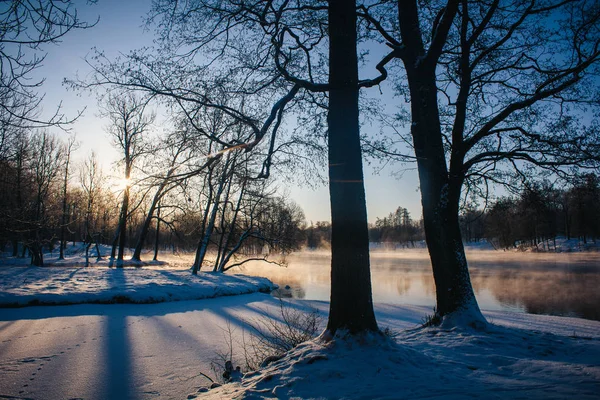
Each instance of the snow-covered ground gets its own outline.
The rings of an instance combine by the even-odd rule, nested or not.
[[[258,292],[271,292],[275,287],[268,279],[243,275],[212,273],[203,272],[195,276],[188,270],[161,268],[118,268],[96,267],[89,268],[55,267],[0,267],[0,306],[11,306],[43,304],[110,303],[149,303],[209,298]]]
[[[376,313],[380,326],[400,332],[396,343],[371,339],[362,343],[339,339],[328,345],[313,341],[302,345],[285,358],[270,365],[264,372],[246,375],[244,391],[248,398],[267,398],[390,399],[471,398],[494,399],[597,399],[600,395],[600,323],[590,320],[488,311],[485,316],[495,325],[487,332],[465,331],[449,331],[418,327],[430,310],[426,307],[376,304]],[[268,294],[257,294],[154,304],[90,304],[0,309],[0,398],[61,399],[74,398],[97,399],[183,399],[210,383],[201,373],[211,376],[211,360],[227,348],[225,330],[228,325],[232,327],[234,340],[239,341],[247,321],[262,315],[278,316],[279,301]],[[243,393],[240,386],[225,386],[203,394],[209,398],[228,399]],[[289,306],[307,310],[315,308],[325,316],[328,308],[327,302],[288,300]],[[234,355],[242,356],[238,346]]]
[[[0,307],[48,304],[109,303],[153,303],[171,301],[192,300],[261,292],[269,293],[277,287],[266,278],[232,274],[210,273],[203,272],[194,277],[188,268],[170,268],[166,262],[147,261],[139,262],[124,261],[125,268],[115,268],[108,258],[96,259],[95,247],[90,249],[89,267],[85,267],[86,263],[84,248],[81,243],[69,244],[65,252],[65,259],[58,260],[58,251],[44,254],[46,267],[30,267],[28,258],[0,257]],[[110,250],[107,246],[100,246],[101,255],[108,255]]]
[[[241,342],[249,330],[248,322],[264,316],[279,320],[279,300],[267,294],[260,293],[195,300],[190,299],[236,294],[270,288],[269,282],[262,278],[204,273],[194,278],[189,270],[169,268],[162,266],[118,269],[99,266],[91,268],[56,266],[43,268],[1,266],[0,271],[0,304],[24,304],[32,301],[66,303],[91,302],[111,303],[129,301],[143,303],[167,301],[155,304],[82,304],[0,308],[0,398],[29,399],[182,399],[199,396],[213,399],[250,398],[391,399],[460,399],[467,398],[500,399],[600,399],[600,321],[496,311],[483,312],[491,325],[487,330],[425,328],[421,326],[431,307],[383,304],[375,304],[379,326],[397,332],[395,341],[378,337],[365,337],[360,340],[338,337],[334,341],[316,340],[300,345],[285,357],[270,364],[263,370],[245,375],[241,383],[230,384],[205,392],[198,392],[211,383],[204,375],[214,376],[210,367],[217,354],[228,350],[227,329],[231,329],[234,358],[240,364],[242,356]],[[328,302],[291,299],[285,301],[289,307],[309,311],[316,308],[326,322]]]
[[[497,315],[497,325],[486,332],[466,331],[445,331],[435,328],[417,328],[402,331],[394,341],[371,336],[359,339],[338,337],[328,343],[321,338],[300,345],[280,360],[274,362],[262,370],[244,376],[242,384],[233,383],[206,392],[202,391],[187,398],[222,399],[226,398],[379,399],[594,399],[600,398],[600,347],[597,336],[585,339],[539,331],[533,321],[525,320],[518,328],[510,314]],[[542,322],[564,329],[566,321],[552,319]],[[398,320],[402,320],[403,308],[395,309]]]
[[[585,243],[580,238],[573,238],[569,239],[559,236],[554,240],[550,240],[540,243],[535,247],[530,250],[544,252],[544,251],[561,253],[559,252],[579,252],[600,251],[600,242],[593,240],[589,240]]]

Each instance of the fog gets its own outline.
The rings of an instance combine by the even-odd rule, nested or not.
[[[485,310],[502,310],[564,316],[573,316],[600,321],[600,253],[543,253],[475,250],[466,252],[472,281],[480,307]],[[392,251],[371,251],[371,270],[374,301],[395,304],[423,305],[433,307],[435,303],[435,288],[427,249],[404,249]],[[330,290],[330,253],[326,251],[302,251],[286,256],[287,268],[261,262],[252,262],[233,269],[227,273],[241,273],[267,277],[280,286],[276,295],[313,300],[329,300]],[[190,267],[193,255],[164,255],[159,258],[179,267]]]
[[[571,316],[600,320],[600,253],[526,253],[479,250],[467,253],[473,285],[480,307],[485,310],[507,310],[540,314]],[[393,251],[376,251],[371,253],[371,266],[373,297],[375,302],[435,306],[435,289],[428,254],[425,248]],[[278,293],[285,296],[315,300],[329,300],[329,286],[330,252],[305,251],[286,256],[288,266],[284,268],[268,264],[254,262],[237,269],[240,273],[244,273],[268,277],[282,288]]]

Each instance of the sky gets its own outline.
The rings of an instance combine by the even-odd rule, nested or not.
[[[111,146],[109,138],[104,129],[107,122],[98,116],[96,97],[87,93],[80,93],[64,87],[62,83],[64,78],[84,78],[91,71],[83,59],[94,47],[111,57],[145,46],[150,46],[154,37],[154,32],[143,29],[143,18],[149,10],[150,2],[141,0],[100,0],[97,5],[82,5],[77,9],[82,20],[92,22],[99,18],[97,25],[91,29],[75,31],[65,37],[60,44],[46,47],[47,55],[43,66],[37,70],[34,79],[46,79],[41,91],[45,93],[44,114],[51,114],[60,103],[67,117],[75,116],[79,111],[84,110],[83,115],[71,127],[81,145],[75,155],[75,159],[85,159],[93,149],[96,153],[106,171],[114,170],[113,175],[117,173],[114,164],[119,155]],[[371,165],[365,164],[365,184],[369,222],[375,222],[376,218],[382,218],[400,206],[407,208],[414,220],[420,218],[421,212],[417,174],[413,169],[403,174],[401,179],[396,177],[399,170],[406,167],[398,165],[388,165],[381,172],[376,164]],[[328,189],[324,184],[313,188],[283,181],[279,184],[304,211],[308,223],[320,221],[330,220],[330,211]],[[390,103],[396,101],[390,93],[384,93],[384,97]],[[369,127],[366,129],[379,129],[376,127]],[[57,131],[61,136],[66,133]]]

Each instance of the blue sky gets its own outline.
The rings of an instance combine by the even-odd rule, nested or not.
[[[90,22],[100,18],[98,24],[92,29],[76,31],[65,37],[60,45],[53,45],[46,48],[48,53],[43,67],[36,72],[36,78],[46,78],[42,91],[46,93],[44,108],[46,114],[53,112],[58,104],[62,101],[64,112],[69,116],[77,115],[77,111],[87,107],[82,117],[74,124],[73,129],[81,145],[76,157],[82,159],[86,157],[92,149],[97,153],[106,171],[112,170],[118,155],[111,147],[110,142],[103,129],[107,122],[97,117],[96,98],[91,95],[74,92],[63,87],[62,82],[64,78],[84,77],[90,72],[83,59],[94,46],[105,53],[109,57],[141,47],[151,45],[154,37],[153,32],[142,29],[143,17],[149,9],[151,2],[139,0],[99,0],[98,4],[89,6],[83,5],[77,10],[82,19]],[[374,168],[365,164],[365,181],[369,222],[374,222],[377,217],[383,217],[400,206],[408,208],[414,220],[420,218],[421,212],[416,171],[407,171],[400,180],[390,175],[404,167],[397,165],[387,166],[383,171],[376,173]],[[307,221],[330,220],[328,189],[325,185],[313,189],[283,182],[281,186],[286,188],[291,196],[304,210]],[[395,101],[389,88],[382,87],[388,106]],[[365,129],[377,130],[377,126]]]

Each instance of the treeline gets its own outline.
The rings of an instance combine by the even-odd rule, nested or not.
[[[377,218],[375,223],[369,225],[369,241],[372,243],[378,243],[385,247],[421,247],[425,238],[422,219],[417,220],[413,220],[408,209],[399,206],[394,212],[383,218]],[[326,221],[319,221],[314,224],[312,223],[306,227],[304,235],[306,239],[306,247],[309,249],[315,249],[319,248],[328,249],[331,247],[331,224]]]
[[[559,235],[569,239],[578,239],[582,246],[594,241],[600,236],[600,178],[594,174],[584,174],[576,177],[568,187],[558,189],[547,183],[536,183],[528,185],[516,196],[499,198],[486,213],[471,212],[463,214],[461,223],[466,239],[475,240],[485,237],[498,248],[531,247],[542,247],[547,250],[553,250],[556,246],[555,240]]]
[[[600,238],[600,176],[593,174],[584,174],[575,177],[570,185],[560,188],[547,183],[531,183],[524,186],[517,195],[500,198],[490,204],[487,210],[482,210],[471,207],[464,207],[460,215],[460,229],[465,243],[488,242],[498,249],[518,248],[522,249],[533,248],[549,251],[556,250],[556,238],[577,239],[583,247]],[[425,237],[422,219],[414,220],[406,208],[398,207],[395,211],[382,218],[377,218],[375,223],[369,226],[369,241],[384,247],[394,248],[401,247],[422,247]],[[327,222],[320,221],[307,227],[305,231],[307,249],[330,248],[331,225]]]
[[[99,164],[98,155],[91,153],[82,161],[73,161],[77,145],[73,137],[62,139],[46,130],[27,130],[5,125],[0,133],[0,250],[16,257],[30,257],[32,265],[44,265],[43,253],[54,250],[62,259],[67,242],[83,242],[87,260],[94,247],[98,257],[111,257],[121,267],[125,249],[133,249],[133,260],[139,260],[143,249],[153,248],[155,260],[159,249],[195,252],[194,270],[207,263],[215,270],[223,271],[249,259],[265,259],[269,253],[291,251],[303,245],[304,214],[297,205],[277,193],[268,179],[258,179],[253,173],[256,163],[250,154],[238,148],[213,156],[222,150],[212,142],[198,137],[197,131],[188,124],[181,124],[165,135],[152,135],[150,127],[153,122],[131,96],[113,100],[107,107],[118,116],[109,119],[112,124],[109,133],[122,156],[117,168],[124,174],[119,178],[107,177]],[[135,131],[135,121],[148,124],[143,130]],[[108,245],[112,251],[108,254],[101,245]],[[213,116],[212,123],[217,125],[219,116]],[[207,253],[211,254],[210,263],[206,258]]]
[[[600,238],[600,176],[593,174],[582,174],[574,178],[570,184],[563,187],[557,187],[547,182],[535,182],[527,184],[514,196],[502,197],[491,203],[485,211],[471,207],[463,207],[459,220],[462,236],[465,243],[488,242],[498,249],[518,248],[522,249],[533,248],[549,251],[556,250],[556,238],[577,239],[583,247]],[[396,211],[383,218],[378,218],[369,230],[371,242],[380,243],[384,246],[414,247],[425,239],[422,219],[413,221],[407,209],[399,206]]]
[[[369,228],[369,237],[371,242],[381,243],[385,244],[392,243],[405,247],[415,247],[417,243],[425,239],[422,219],[416,221],[412,219],[408,209],[399,206],[394,212],[390,213],[387,217],[381,218],[377,218],[375,224]]]

